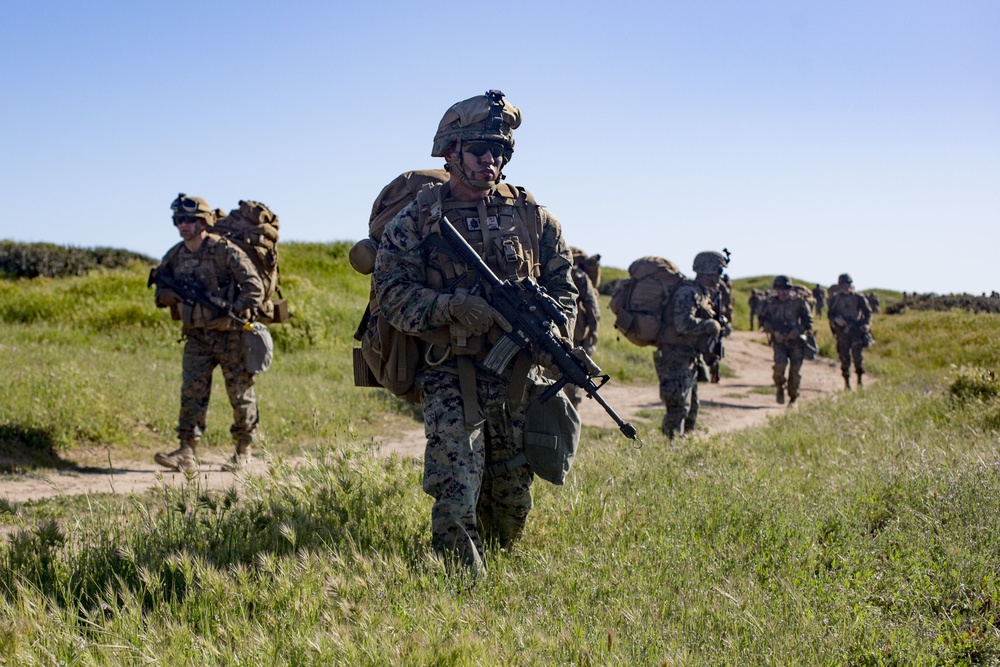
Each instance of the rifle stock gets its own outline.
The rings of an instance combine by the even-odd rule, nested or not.
[[[581,348],[574,348],[566,340],[552,333],[552,327],[568,324],[568,319],[554,299],[530,277],[513,282],[500,280],[483,260],[443,215],[439,220],[441,234],[462,261],[474,271],[480,280],[491,288],[490,305],[511,324],[512,330],[493,346],[482,366],[499,375],[520,350],[535,350],[549,355],[562,376],[538,398],[542,403],[552,397],[568,383],[578,386],[592,399],[596,400],[615,422],[626,437],[637,441],[637,432],[634,426],[623,420],[598,392],[610,379]],[[595,383],[594,378],[599,378],[600,384]]]

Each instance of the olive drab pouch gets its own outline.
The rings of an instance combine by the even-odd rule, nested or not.
[[[415,403],[419,401],[414,384],[420,359],[420,347],[418,339],[398,330],[377,314],[369,316],[361,339],[360,356],[370,369],[370,376],[363,373],[363,369],[355,368],[355,386],[374,386],[358,380],[366,378],[375,380],[375,386],[382,386],[395,395]],[[358,352],[354,353],[355,364],[358,363]]]
[[[559,391],[543,403],[538,398],[552,384],[549,380],[538,377],[531,377],[526,394],[527,407],[524,431],[524,455],[534,474],[553,484],[562,485],[570,469],[579,444],[581,428],[580,416],[563,391]]]
[[[209,229],[209,233],[225,238],[240,248],[249,258],[256,269],[264,287],[263,303],[258,312],[254,313],[255,318],[270,324],[278,324],[287,321],[289,316],[287,303],[282,296],[280,288],[280,274],[278,262],[278,240],[279,218],[271,209],[257,201],[241,200],[237,208],[230,211],[228,215],[215,222]]]
[[[273,359],[273,342],[271,334],[265,325],[259,322],[249,324],[243,329],[242,338],[244,357],[244,364],[248,372],[255,375],[267,371]]]
[[[616,318],[614,325],[631,343],[641,346],[655,345],[660,341],[664,311],[668,305],[676,288],[685,280],[685,276],[673,262],[662,258],[649,256],[635,260],[629,267],[629,278],[622,280],[615,288],[609,305]]]

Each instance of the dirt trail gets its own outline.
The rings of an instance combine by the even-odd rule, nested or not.
[[[735,332],[726,344],[726,361],[736,374],[735,378],[723,378],[718,384],[700,383],[698,389],[702,407],[699,419],[700,428],[710,433],[729,431],[764,423],[770,416],[783,413],[788,407],[776,404],[773,392],[760,393],[760,388],[772,387],[772,356],[762,333]],[[44,477],[12,477],[0,474],[0,499],[19,502],[55,496],[95,493],[138,493],[161,484],[180,484],[185,480],[183,475],[165,470],[149,459],[141,461],[115,459],[114,451],[107,451],[105,460],[86,467],[56,470]],[[620,385],[611,380],[600,392],[622,418],[633,423],[641,432],[658,429],[662,410],[657,385]],[[838,363],[826,358],[804,363],[800,401],[809,401],[841,390],[843,385]],[[235,476],[220,469],[229,452],[218,451],[202,453],[199,477],[203,488],[226,488],[232,485]],[[423,454],[424,438],[422,425],[383,442],[383,451],[418,457]],[[614,428],[614,423],[596,401],[584,399],[580,412],[584,424]],[[250,474],[263,474],[266,470],[266,464],[258,458],[249,469]],[[638,415],[645,411],[656,413],[651,421]]]

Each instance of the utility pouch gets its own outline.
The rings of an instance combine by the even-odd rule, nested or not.
[[[528,403],[525,422],[523,447],[525,457],[534,474],[553,484],[562,485],[570,469],[579,444],[581,425],[580,415],[562,390],[543,403],[537,399],[552,383],[544,378],[534,377],[529,380],[526,399]]]

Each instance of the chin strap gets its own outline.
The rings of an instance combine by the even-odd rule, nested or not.
[[[467,185],[477,190],[492,190],[496,188],[505,177],[502,171],[502,164],[495,181],[488,181],[476,180],[469,177],[464,168],[461,157],[462,149],[462,139],[457,139],[454,150],[451,157],[445,167],[450,174],[457,177]]]

